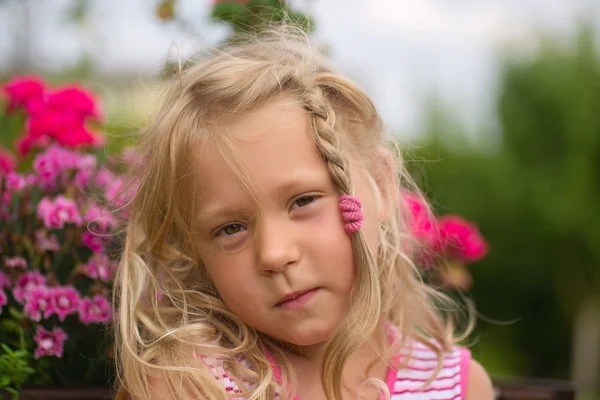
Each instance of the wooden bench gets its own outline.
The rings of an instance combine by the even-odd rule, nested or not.
[[[575,400],[575,391],[573,387],[569,382],[550,380],[513,378],[503,377],[493,377],[493,382],[497,400]]]

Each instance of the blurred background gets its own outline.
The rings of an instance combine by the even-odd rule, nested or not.
[[[476,223],[491,248],[485,259],[468,267],[473,282],[469,292],[480,313],[472,354],[495,376],[532,377],[575,381],[583,399],[598,399],[600,391],[600,0],[295,0],[288,7],[312,18],[315,36],[329,46],[337,66],[367,89],[397,140],[408,153],[409,166],[439,213],[457,213]],[[107,120],[106,131],[111,136],[134,131],[147,120],[157,96],[156,83],[174,63],[231,36],[231,25],[215,19],[215,0],[0,0],[0,76],[3,82],[16,74],[38,74],[53,83],[80,81],[100,94]],[[11,129],[0,119],[0,137]]]

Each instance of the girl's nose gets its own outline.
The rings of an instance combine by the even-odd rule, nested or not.
[[[300,259],[300,250],[296,238],[296,234],[292,225],[293,223],[284,217],[268,219],[263,218],[257,232],[257,266],[262,273],[282,272],[286,267],[295,263]]]

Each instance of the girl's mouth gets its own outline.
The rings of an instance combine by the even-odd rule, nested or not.
[[[276,304],[276,308],[277,307],[289,310],[293,310],[298,309],[304,306],[311,299],[316,295],[320,288],[314,288],[309,290],[291,293],[283,297],[280,302]]]

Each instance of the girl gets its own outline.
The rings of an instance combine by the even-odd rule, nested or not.
[[[131,204],[125,245],[117,283],[118,320],[116,326],[119,375],[123,390],[135,399],[301,399],[305,400],[380,399],[493,399],[490,381],[486,373],[463,348],[456,347],[452,319],[439,312],[449,307],[447,298],[424,285],[411,259],[412,246],[401,194],[408,181],[401,162],[385,147],[384,126],[372,102],[357,85],[337,74],[304,36],[280,32],[245,44],[221,49],[175,78],[154,121],[145,130],[139,147],[142,162],[134,173],[137,189]]]

